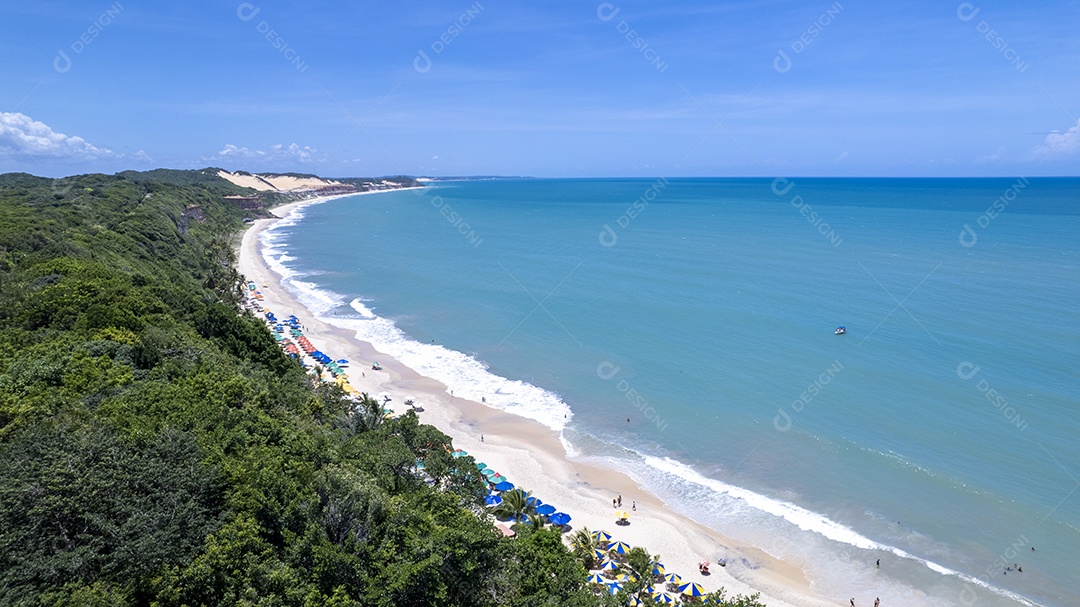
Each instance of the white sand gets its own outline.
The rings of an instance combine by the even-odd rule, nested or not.
[[[292,176],[268,174],[254,174],[230,173],[219,169],[218,175],[238,186],[251,188],[260,191],[277,191],[286,192],[296,190],[308,190],[331,186],[345,185],[341,182],[318,178],[303,178]],[[304,201],[309,203],[313,201]]]
[[[652,555],[659,554],[669,573],[677,573],[687,581],[700,582],[709,592],[724,586],[730,594],[759,592],[770,607],[836,605],[834,601],[815,595],[802,571],[753,547],[740,544],[668,509],[663,502],[622,473],[569,460],[555,432],[533,421],[460,398],[452,397],[442,383],[422,376],[344,330],[317,319],[280,285],[280,277],[269,269],[261,255],[257,235],[275,220],[259,220],[243,235],[238,262],[240,271],[257,285],[264,297],[262,304],[281,318],[296,314],[313,345],[334,358],[346,358],[353,362],[347,373],[354,389],[374,395],[390,394],[392,409],[404,410],[403,400],[411,397],[424,404],[419,418],[450,436],[455,445],[507,476],[511,481],[572,516],[571,527],[607,530],[615,539],[648,549]],[[623,509],[631,513],[629,526],[615,526],[611,498],[622,495]],[[327,197],[290,204],[272,210],[280,218],[296,207],[321,202],[335,197]],[[704,557],[714,561],[709,576],[699,575],[696,564]],[[727,567],[717,566],[715,560],[722,554],[730,560]],[[374,372],[369,365],[377,359],[384,370]],[[631,511],[632,500],[636,500],[637,511]]]

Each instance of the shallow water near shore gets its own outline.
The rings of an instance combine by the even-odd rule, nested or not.
[[[340,199],[304,208],[263,233],[267,257],[309,308],[461,395],[523,415],[560,431],[573,456],[623,470],[688,516],[802,566],[822,596],[911,605],[1072,605],[1080,601],[1076,554],[1080,554],[1078,367],[1080,271],[1080,179],[714,179],[602,180],[447,181],[428,189]],[[1017,562],[1024,572],[1004,571]]]

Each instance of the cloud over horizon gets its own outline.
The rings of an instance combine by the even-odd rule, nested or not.
[[[1063,133],[1055,131],[1048,134],[1045,139],[1043,145],[1037,147],[1034,151],[1037,157],[1045,157],[1052,153],[1063,153],[1067,154],[1080,150],[1080,119],[1078,119],[1075,125],[1072,126]]]
[[[95,146],[81,137],[68,135],[55,131],[46,124],[19,112],[0,112],[0,152],[15,153],[24,153],[31,156],[53,159],[82,160],[92,160],[119,156],[107,148]]]

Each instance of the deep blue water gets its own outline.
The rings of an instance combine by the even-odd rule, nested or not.
[[[266,233],[272,257],[310,307],[456,390],[557,428],[578,457],[624,469],[680,510],[709,525],[808,567],[816,589],[830,597],[881,596],[886,605],[1080,605],[1080,316],[1080,179],[795,179],[624,179],[445,182],[428,189],[346,198],[307,208]],[[1004,562],[1021,564],[1025,572],[1004,574]]]

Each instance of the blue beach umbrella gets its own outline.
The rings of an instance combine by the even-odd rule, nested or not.
[[[600,565],[600,569],[606,571],[614,571],[619,569],[620,565],[616,562],[610,559],[605,559]]]
[[[559,526],[568,524],[571,520],[571,516],[565,513],[557,512],[549,517],[551,523]]]
[[[507,481],[502,481],[494,486],[494,489],[498,491],[508,491],[514,489],[514,485]]]
[[[700,584],[691,582],[678,587],[681,594],[694,597],[704,596],[706,592],[704,588]]]
[[[556,513],[556,508],[549,504],[543,504],[535,508],[537,514],[544,515],[550,515]]]
[[[484,498],[485,504],[491,506],[500,504],[504,500],[502,500],[501,496],[495,495],[489,495]]]
[[[529,496],[526,500],[526,504],[533,506],[539,506],[543,504],[543,502],[537,498],[533,496]]]

